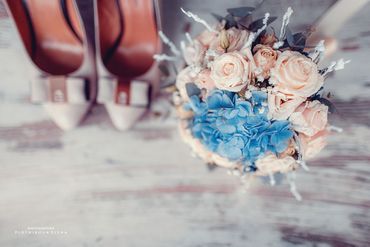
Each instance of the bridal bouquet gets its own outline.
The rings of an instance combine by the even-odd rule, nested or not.
[[[181,54],[187,65],[177,74],[174,100],[180,121],[179,127],[182,138],[200,158],[209,163],[228,168],[241,175],[251,174],[255,176],[270,176],[273,184],[273,173],[287,173],[295,170],[300,166],[307,168],[304,161],[313,157],[323,149],[331,129],[328,123],[328,115],[332,110],[331,102],[323,95],[324,80],[328,73],[342,68],[347,61],[341,60],[331,63],[329,67],[320,69],[317,63],[322,59],[324,51],[324,42],[320,41],[316,47],[306,47],[306,33],[292,33],[288,27],[289,20],[293,11],[289,8],[283,17],[280,32],[276,32],[268,27],[276,18],[266,13],[263,19],[251,21],[252,7],[228,9],[229,14],[225,17],[215,15],[220,22],[214,28],[193,13],[182,10],[187,16],[204,25],[207,29],[194,39],[186,34],[187,42],[181,42],[181,51],[160,32],[164,42],[170,46],[174,54]],[[157,55],[157,59],[175,60],[175,56],[162,55]]]

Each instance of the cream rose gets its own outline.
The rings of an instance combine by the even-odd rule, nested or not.
[[[271,47],[269,46],[260,45],[256,45],[254,49],[252,50],[256,53],[254,55],[254,59],[257,69],[257,71],[256,76],[260,76],[265,79],[269,77],[270,75],[270,69],[274,67],[278,56],[278,52]]]
[[[213,41],[218,38],[217,37],[218,34],[219,33],[207,30],[206,30],[201,33],[201,34],[196,37],[196,40],[200,42],[201,44],[207,48],[208,48]]]
[[[293,129],[298,132],[302,133],[308,136],[313,136],[326,127],[328,120],[328,106],[320,103],[320,102],[316,100],[311,102],[306,102],[302,104],[291,114],[290,119]]]
[[[176,86],[179,91],[182,100],[187,101],[189,100],[186,89],[186,84],[194,81],[194,77],[192,74],[192,70],[189,66],[179,72],[176,78]]]
[[[252,63],[249,61],[238,52],[229,52],[231,53],[226,53],[216,58],[212,64],[211,69],[210,78],[214,81],[217,88],[229,91],[235,92],[239,91],[250,82],[251,78],[252,67]]]
[[[211,77],[210,78],[211,71],[208,69],[204,69],[198,74],[196,80],[195,78],[195,82],[199,88],[204,89],[205,89],[208,91],[209,91],[215,88],[215,84]]]
[[[286,173],[293,170],[297,167],[297,163],[295,159],[291,156],[287,156],[283,158],[279,158],[274,154],[267,154],[267,155],[260,159],[259,159],[255,162],[257,169],[256,173],[261,176],[264,176],[276,173],[277,172]]]
[[[312,95],[318,91],[323,84],[323,77],[318,73],[318,69],[316,64],[310,59],[298,52],[290,51],[285,51],[280,54],[276,62],[275,67],[271,69],[271,81],[275,86],[277,90],[285,94],[296,96],[304,97],[308,97]]]
[[[226,42],[224,39],[228,39],[227,40],[228,45],[226,50],[228,52],[239,51],[247,41],[247,40],[249,36],[249,32],[245,30],[241,30],[234,27],[231,28],[227,30],[222,30],[221,31],[215,40],[214,38],[213,40],[210,44],[210,49],[218,51],[223,52],[225,51],[222,44]],[[221,35],[223,31],[225,32],[224,35]]]
[[[268,103],[269,115],[272,119],[279,120],[285,120],[289,118],[291,114],[295,111],[298,106],[305,101],[305,98],[299,97],[290,98],[285,95],[280,94],[268,93]]]
[[[325,129],[310,137],[308,136],[303,134],[299,134],[299,138],[301,143],[301,151],[304,159],[311,159],[315,157],[327,144],[327,138],[330,132]]]
[[[195,40],[192,45],[187,46],[183,51],[183,55],[186,63],[189,65],[196,64],[198,65],[203,63],[204,58],[206,51],[206,47],[203,46],[199,41]]]

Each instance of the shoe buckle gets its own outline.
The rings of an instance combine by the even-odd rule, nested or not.
[[[64,76],[53,76],[48,78],[49,94],[49,101],[56,103],[64,103],[68,101],[67,92],[66,77]]]
[[[126,105],[127,103],[127,93],[123,91],[121,91],[120,93],[119,91],[117,102],[119,104]]]

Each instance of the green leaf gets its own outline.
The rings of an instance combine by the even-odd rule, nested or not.
[[[288,45],[292,50],[303,51],[306,45],[306,41],[307,37],[302,33],[298,33],[292,34],[291,30],[288,27],[286,30],[286,41]]]

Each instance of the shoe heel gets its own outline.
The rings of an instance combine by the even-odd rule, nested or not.
[[[67,43],[62,47],[54,48],[55,43],[46,43],[48,40],[41,39],[37,39],[41,32],[46,30],[47,24],[39,19],[45,16],[36,15],[40,9],[39,3],[35,2],[5,0],[5,4],[7,11],[11,17],[14,26],[17,31],[18,38],[23,42],[23,52],[27,54],[31,81],[30,79],[31,102],[42,104],[53,120],[59,127],[65,130],[74,128],[80,123],[87,113],[96,98],[96,80],[95,57],[94,22],[93,16],[94,10],[92,1],[76,1],[71,0],[59,1],[54,1],[51,9],[60,15],[55,17],[63,26],[56,26],[51,28],[55,29],[60,28],[59,34],[69,32],[69,35],[75,35],[80,42],[82,61],[76,68],[68,69],[68,72],[57,72],[58,66],[50,67],[50,61],[44,60],[49,57],[35,57],[35,49],[42,49],[47,45],[49,50],[41,50],[45,53],[51,49],[54,52],[59,52],[62,56],[57,56],[53,53],[53,60],[51,64],[59,59],[59,63],[67,62],[73,64],[74,60],[63,57],[68,53],[63,54],[63,49],[67,49],[70,53],[76,47]],[[73,16],[75,21],[78,21],[78,26],[82,29],[75,33],[69,20],[57,19],[62,18],[61,13],[69,12],[65,8],[69,9],[73,8]],[[71,68],[71,64],[64,64],[64,66]],[[82,37],[77,37],[78,33],[82,33]],[[35,28],[39,31],[36,35]],[[44,53],[38,52],[39,56]],[[35,12],[32,16],[30,12]],[[62,8],[57,11],[56,8]]]
[[[161,25],[158,2],[150,0],[139,0],[135,5],[128,1],[117,0],[113,6],[111,2],[101,2],[95,1],[95,18],[98,28],[96,34],[97,53],[98,87],[98,102],[104,104],[111,119],[114,126],[119,130],[126,130],[132,127],[146,112],[155,93],[159,91],[159,71],[157,62],[152,57],[161,50],[161,44],[157,32],[161,29]],[[133,49],[139,42],[153,48],[153,54],[139,54],[145,59],[152,61],[149,67],[138,66],[136,60],[136,56],[128,57],[127,56],[138,49]],[[149,30],[150,35],[139,39],[136,33],[132,32],[132,20],[139,17],[145,13],[145,18],[149,18],[145,25]],[[98,27],[109,21],[114,20],[118,22],[113,25],[118,28],[112,32],[117,33],[116,38],[109,36],[113,33],[104,34],[104,28]],[[137,42],[131,42],[137,39]],[[138,6],[143,9],[139,10]],[[108,17],[106,13],[110,14]]]

